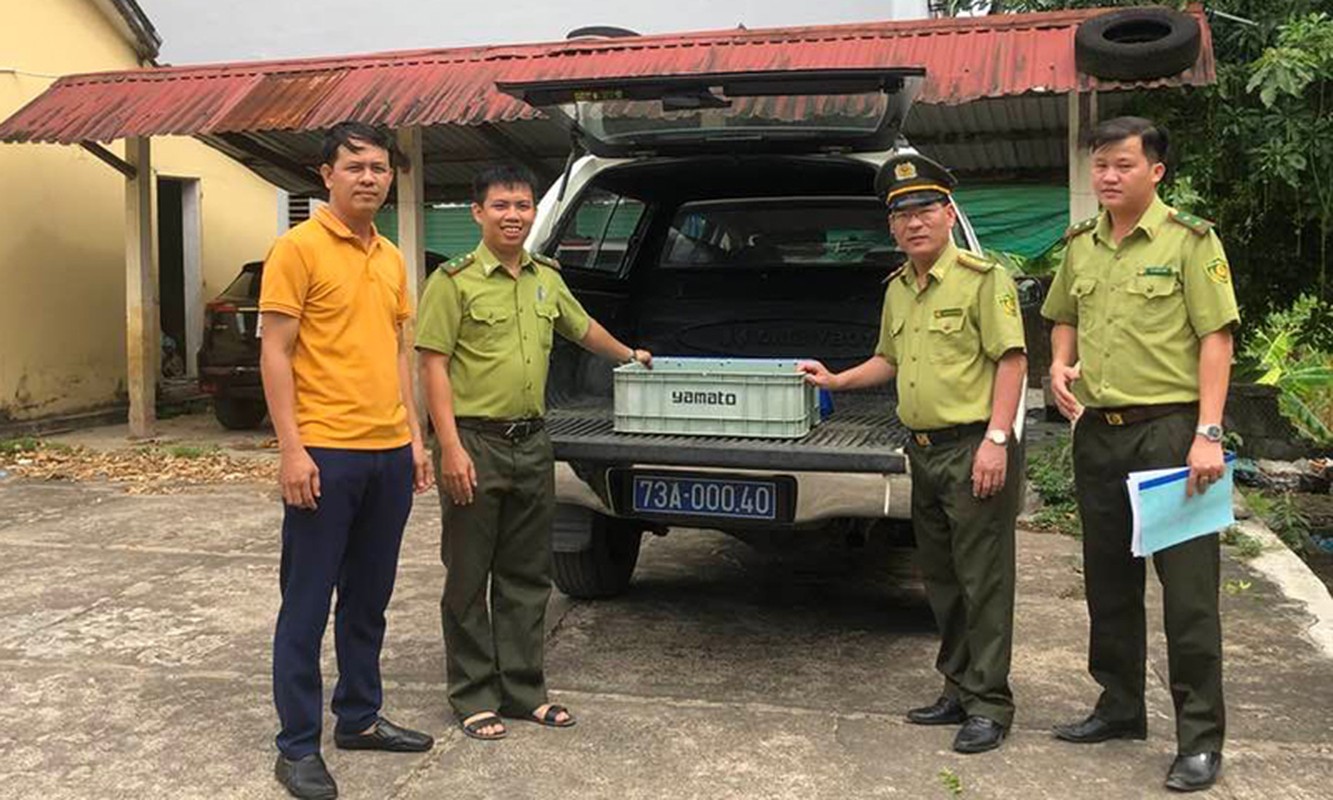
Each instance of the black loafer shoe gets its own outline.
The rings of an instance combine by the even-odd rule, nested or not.
[[[942,696],[934,703],[929,706],[909,710],[906,715],[906,719],[913,724],[924,725],[940,725],[961,724],[967,719],[966,714],[958,700]]]
[[[1098,717],[1094,713],[1081,722],[1064,725],[1058,725],[1053,728],[1054,736],[1064,741],[1082,744],[1098,743],[1114,739],[1129,739],[1144,740],[1147,736],[1146,721],[1119,723],[1109,722]]]
[[[381,716],[372,731],[366,734],[335,732],[335,743],[338,748],[352,750],[375,750],[395,752],[428,752],[433,746],[433,738],[426,734],[397,726]]]
[[[338,794],[337,785],[325,765],[320,754],[315,753],[293,760],[279,754],[275,766],[275,777],[292,796],[306,800],[334,800]]]
[[[1181,792],[1198,791],[1212,787],[1221,772],[1222,756],[1221,752],[1207,752],[1190,755],[1178,755],[1170,768],[1165,784],[1168,789]]]
[[[957,752],[967,754],[980,753],[995,749],[1004,741],[1006,731],[1004,726],[988,718],[977,716],[970,716],[957,733],[952,748]]]

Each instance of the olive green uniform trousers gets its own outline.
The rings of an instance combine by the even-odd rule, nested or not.
[[[459,427],[460,440],[474,463],[478,482],[472,504],[457,505],[442,493],[441,557],[447,571],[441,606],[449,702],[461,719],[482,711],[495,709],[508,716],[525,716],[548,700],[544,677],[544,622],[550,592],[550,540],[554,509],[554,477],[551,441],[544,429],[514,442],[498,434]]]
[[[1196,411],[1187,409],[1131,425],[1111,425],[1095,413],[1084,413],[1075,429],[1073,449],[1077,497],[1083,528],[1084,571],[1090,619],[1089,673],[1104,688],[1094,713],[1108,722],[1146,724],[1145,687],[1146,635],[1144,598],[1145,560],[1131,556],[1132,515],[1125,482],[1128,472],[1185,465],[1195,435]],[[1225,727],[1219,606],[1219,540],[1216,534],[1187,541],[1152,555],[1153,563],[1162,587],[1170,689],[1174,703],[1179,754],[1185,755],[1222,750]]]
[[[972,464],[983,434],[979,432],[948,442],[924,446],[910,440],[906,449],[911,463],[913,528],[916,537],[918,560],[929,603],[942,636],[936,667],[945,679],[944,696],[959,700],[968,715],[986,717],[1008,728],[1013,723],[1014,705],[1008,678],[1010,670],[1015,586],[1015,521],[1019,509],[1024,465],[1021,442],[1010,441],[1005,484],[1000,492],[984,500],[972,496]]]

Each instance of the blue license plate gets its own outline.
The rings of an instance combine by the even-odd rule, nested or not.
[[[779,511],[779,487],[775,481],[636,475],[633,479],[633,511],[643,513],[675,514],[685,516],[761,520],[777,520]]]

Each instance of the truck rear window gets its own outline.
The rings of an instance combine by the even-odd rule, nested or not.
[[[699,201],[680,205],[671,223],[661,261],[666,267],[687,267],[729,265],[779,266],[784,265],[879,265],[900,263],[902,256],[888,230],[885,209],[875,198],[853,197],[792,198]]]

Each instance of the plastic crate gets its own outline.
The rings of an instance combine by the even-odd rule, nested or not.
[[[654,358],[652,370],[634,362],[614,369],[615,432],[636,433],[777,438],[802,438],[821,419],[818,392],[796,369],[797,360],[678,358]]]

